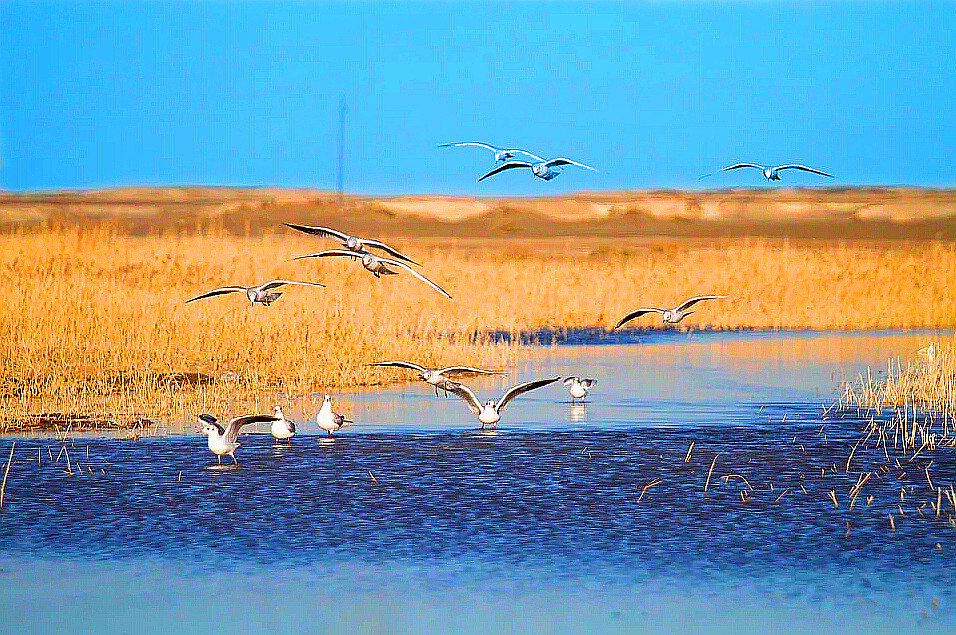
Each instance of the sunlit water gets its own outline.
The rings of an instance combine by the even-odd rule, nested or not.
[[[302,424],[292,447],[273,447],[269,435],[244,435],[237,469],[219,469],[198,434],[127,441],[100,439],[67,441],[72,475],[56,439],[18,439],[0,522],[0,629],[35,631],[170,630],[521,632],[640,631],[802,632],[824,630],[871,632],[948,632],[956,623],[956,529],[932,514],[924,466],[939,485],[956,481],[953,449],[920,454],[907,469],[871,477],[851,511],[847,493],[860,476],[886,462],[883,451],[859,449],[846,466],[866,414],[825,412],[843,382],[898,355],[904,362],[936,334],[867,333],[671,334],[544,348],[507,377],[471,381],[480,397],[498,397],[510,382],[551,375],[580,374],[600,379],[586,406],[570,405],[561,385],[521,396],[506,408],[497,433],[482,432],[459,398],[438,398],[420,383],[343,396],[356,422],[329,442],[313,424]],[[300,419],[313,402],[275,397]],[[890,446],[890,459],[910,460]]]

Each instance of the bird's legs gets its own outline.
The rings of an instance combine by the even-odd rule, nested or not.
[[[332,432],[330,429],[328,432],[328,438],[331,439],[332,437]]]
[[[218,465],[222,466],[221,455],[217,455],[218,463]]]
[[[234,454],[229,455],[233,458],[234,464],[236,466],[238,466],[239,465],[237,460]]]

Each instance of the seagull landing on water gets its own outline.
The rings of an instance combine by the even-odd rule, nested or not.
[[[328,431],[328,437],[332,439],[332,433],[339,430],[346,425],[354,422],[346,419],[343,415],[336,413],[332,409],[331,398],[329,395],[325,395],[324,403],[316,415],[316,422],[319,428]]]
[[[700,301],[714,299],[724,299],[729,296],[699,296],[686,301],[674,309],[646,308],[639,309],[628,314],[617,323],[612,330],[616,330],[632,319],[639,317],[645,314],[655,312],[661,314],[664,323],[676,324],[694,312],[686,310]]]
[[[419,263],[405,256],[393,248],[378,240],[360,238],[346,234],[330,228],[286,223],[286,226],[308,234],[330,237],[339,240],[345,249],[354,257],[360,257],[364,254],[369,253],[368,248],[379,249],[400,260],[420,266]]]
[[[726,171],[744,168],[753,168],[761,171],[766,179],[772,181],[780,180],[779,171],[789,169],[795,169],[813,173],[834,179],[833,175],[806,166],[795,164],[789,164],[771,167],[750,163],[739,163],[721,169],[720,171]],[[713,174],[708,174],[699,178],[704,178]]]
[[[285,418],[280,406],[274,406],[274,416],[276,420],[273,421],[271,427],[271,433],[277,443],[282,440],[286,440],[291,446],[291,438],[296,435],[296,429],[294,421]]]
[[[200,432],[208,436],[208,447],[217,457],[220,466],[222,462],[222,455],[228,455],[232,457],[235,465],[239,465],[234,453],[240,445],[237,441],[240,428],[246,425],[256,423],[274,422],[276,417],[264,415],[249,415],[233,418],[224,427],[210,414],[201,414],[196,417],[204,424]]]
[[[561,382],[566,385],[573,402],[578,399],[585,401],[590,388],[598,383],[597,380],[590,378],[580,378],[575,376],[566,378]]]
[[[500,419],[500,413],[508,403],[518,396],[529,391],[539,388],[560,380],[560,376],[551,378],[536,380],[515,386],[508,390],[497,402],[490,400],[482,404],[474,392],[462,384],[449,380],[440,385],[442,389],[452,392],[463,399],[472,413],[478,416],[482,430],[487,425],[492,425],[494,429]]]
[[[500,374],[500,371],[494,371],[462,366],[454,366],[441,369],[429,369],[409,362],[401,361],[387,361],[370,364],[370,366],[379,367],[394,367],[407,369],[417,371],[419,379],[433,386],[437,397],[439,387],[448,380],[447,375],[464,373],[487,374]]]
[[[248,287],[236,286],[229,286],[219,288],[189,299],[186,303],[198,300],[231,293],[245,293],[251,304],[260,303],[265,306],[269,306],[279,298],[282,294],[281,292],[272,292],[272,290],[287,285],[297,285],[324,288],[324,285],[316,283],[300,282],[284,280],[274,280],[259,286]]]
[[[515,148],[501,148],[482,142],[458,142],[452,143],[441,144],[437,147],[451,147],[472,146],[484,148],[490,150],[494,153],[494,158],[496,162],[503,162],[509,159],[515,158],[516,155],[521,154],[537,159],[538,157],[527,151]]]
[[[548,160],[542,158],[528,153],[530,157],[534,159],[534,163],[519,161],[510,161],[499,166],[479,178],[479,182],[489,177],[509,169],[520,168],[530,168],[533,175],[544,180],[548,181],[559,175],[561,166],[573,165],[597,172],[595,168],[589,166],[566,158],[559,158]]]
[[[307,258],[343,256],[355,258],[361,258],[362,266],[378,278],[383,275],[397,275],[397,271],[392,268],[402,268],[446,297],[452,300],[452,296],[439,286],[404,263],[397,260],[382,258],[370,253],[359,254],[345,250],[329,250],[318,253],[299,256],[295,260]]]

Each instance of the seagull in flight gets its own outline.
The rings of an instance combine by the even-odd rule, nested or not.
[[[247,424],[273,422],[277,418],[265,415],[247,415],[233,418],[224,426],[219,423],[216,418],[208,414],[201,414],[196,417],[204,424],[200,432],[208,436],[208,447],[217,457],[220,465],[222,465],[222,455],[228,455],[232,457],[235,465],[239,465],[234,453],[240,444],[236,441],[241,428]]]
[[[765,178],[772,181],[776,180],[780,180],[779,171],[789,169],[795,169],[805,171],[832,178],[834,178],[833,175],[806,166],[795,164],[789,164],[772,167],[763,166],[751,163],[739,163],[724,168],[719,171],[726,171],[744,168],[754,168],[762,171]],[[699,178],[704,178],[712,175],[709,174]]]
[[[285,418],[281,408],[279,405],[274,407],[274,420],[271,425],[271,433],[277,444],[281,440],[286,440],[291,446],[291,438],[296,435],[296,429],[294,421]]]
[[[297,285],[324,288],[324,285],[316,283],[302,282],[283,280],[274,280],[259,286],[248,287],[238,286],[228,286],[219,288],[189,299],[186,303],[198,300],[231,293],[245,293],[251,304],[260,303],[265,306],[269,306],[279,298],[282,294],[281,292],[271,292],[271,290],[276,289],[285,285]]]
[[[528,153],[530,157],[534,159],[534,163],[519,161],[509,161],[499,166],[485,174],[478,179],[479,182],[489,177],[506,170],[517,168],[530,168],[533,175],[544,180],[548,181],[559,175],[561,166],[573,165],[597,172],[595,168],[589,166],[566,158],[558,158],[547,160],[535,155]]]
[[[420,266],[419,263],[405,256],[393,248],[378,240],[360,238],[346,234],[330,228],[286,223],[285,225],[296,230],[313,235],[325,236],[339,240],[343,246],[356,257],[369,253],[367,248],[374,248],[379,249],[400,260]]]
[[[299,256],[295,260],[307,258],[341,256],[345,256],[355,258],[360,256],[363,267],[372,273],[377,278],[383,275],[397,275],[397,271],[391,268],[402,268],[449,299],[453,298],[446,291],[404,263],[397,260],[383,258],[367,252],[360,254],[346,250],[329,250],[318,253]]]
[[[392,367],[403,368],[416,371],[420,379],[434,387],[436,396],[438,396],[438,390],[449,378],[445,375],[465,373],[488,374],[501,374],[497,371],[493,371],[463,366],[455,366],[439,369],[429,369],[413,363],[402,361],[387,361],[370,364],[370,366],[379,367]]]
[[[491,150],[494,154],[494,158],[496,162],[505,162],[506,160],[514,158],[518,154],[523,154],[537,159],[538,157],[527,151],[516,148],[501,148],[482,142],[458,142],[454,143],[439,144],[439,147],[450,147],[473,146],[484,148]]]
[[[319,428],[328,431],[328,437],[332,439],[332,432],[337,431],[346,425],[354,422],[346,419],[343,415],[336,413],[332,410],[331,399],[330,395],[325,395],[324,403],[316,415],[316,422]]]
[[[580,378],[575,376],[566,378],[561,382],[568,387],[569,393],[572,399],[572,404],[577,398],[585,401],[590,388],[598,383],[597,380],[590,378]]]
[[[661,314],[664,323],[676,324],[694,312],[686,310],[702,300],[720,299],[724,299],[729,296],[698,296],[687,300],[677,307],[673,309],[647,308],[639,309],[628,314],[617,323],[612,330],[616,330],[629,321],[645,314],[655,312]]]
[[[466,403],[470,411],[478,417],[482,430],[487,425],[491,425],[496,429],[497,423],[500,419],[500,413],[508,403],[518,396],[529,391],[539,388],[560,380],[560,376],[536,380],[517,385],[508,390],[497,402],[490,400],[482,404],[474,392],[462,384],[449,380],[445,381],[440,387],[461,397]]]

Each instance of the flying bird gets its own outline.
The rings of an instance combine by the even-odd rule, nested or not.
[[[297,285],[324,288],[324,285],[316,283],[300,282],[284,280],[274,280],[259,286],[248,287],[238,286],[228,286],[219,288],[189,299],[186,303],[198,300],[231,293],[245,293],[251,304],[260,303],[265,306],[269,306],[279,298],[282,294],[281,292],[269,292],[273,289],[276,289],[285,285]]]
[[[461,397],[466,403],[470,411],[478,417],[482,429],[487,425],[491,425],[495,428],[500,418],[500,414],[507,404],[516,397],[529,391],[548,385],[561,379],[559,376],[551,378],[535,380],[514,386],[505,393],[497,402],[490,400],[482,404],[474,392],[462,384],[449,380],[443,383],[440,387]]]
[[[576,376],[565,378],[562,383],[567,386],[570,395],[572,399],[572,404],[577,398],[585,401],[590,388],[598,383],[597,380],[590,378],[580,378]]]
[[[559,158],[548,160],[532,155],[528,155],[537,161],[533,163],[521,161],[509,161],[499,166],[485,174],[478,179],[479,182],[489,177],[509,169],[520,168],[530,168],[533,175],[544,180],[548,181],[559,175],[561,166],[573,165],[597,172],[595,168],[589,166],[566,158]]]
[[[196,417],[204,424],[200,432],[208,436],[208,448],[217,456],[220,466],[222,462],[222,455],[228,455],[232,457],[235,465],[239,465],[234,453],[240,445],[237,440],[241,427],[249,424],[271,422],[275,421],[276,417],[264,415],[247,415],[233,418],[224,426],[219,423],[216,418],[208,414],[201,414]]]
[[[834,178],[833,175],[808,167],[796,164],[791,164],[769,167],[751,163],[739,163],[721,169],[720,171],[726,171],[744,168],[754,168],[762,171],[765,178],[772,181],[780,180],[779,171],[789,169],[795,169],[805,171],[832,178]],[[708,174],[699,178],[704,178],[713,174]]]
[[[391,367],[402,368],[417,371],[419,379],[435,387],[435,395],[438,396],[438,390],[441,385],[449,379],[446,375],[466,373],[487,374],[501,374],[497,371],[493,371],[463,366],[454,366],[441,369],[429,369],[419,365],[403,361],[387,361],[370,364],[370,366],[381,367]]]
[[[347,419],[342,415],[334,412],[331,405],[331,396],[325,395],[324,403],[316,415],[316,422],[319,428],[328,431],[328,437],[332,439],[332,433],[339,430],[346,425],[354,422]]]
[[[294,421],[285,418],[281,408],[279,405],[274,407],[274,415],[275,419],[271,425],[271,433],[277,443],[282,440],[286,440],[291,446],[291,438],[296,435],[296,429]]]
[[[645,314],[655,312],[661,314],[664,323],[676,324],[694,312],[686,310],[702,300],[719,299],[724,299],[729,296],[699,296],[686,301],[674,309],[646,308],[639,309],[628,314],[617,323],[612,330],[616,330],[629,321]]]
[[[524,150],[515,148],[499,148],[490,144],[479,142],[458,142],[454,143],[439,144],[439,147],[451,147],[472,146],[484,148],[491,150],[494,154],[494,160],[497,162],[503,162],[516,156],[516,154],[523,154],[537,159],[536,155]]]
[[[369,271],[377,278],[383,275],[397,275],[398,272],[391,268],[402,268],[446,297],[452,300],[452,296],[443,289],[404,263],[397,260],[383,258],[367,252],[360,254],[346,250],[328,250],[323,252],[296,257],[295,260],[307,258],[342,256],[360,258],[364,268]]]
[[[378,240],[366,239],[348,235],[339,231],[324,227],[300,225],[286,223],[286,226],[308,234],[330,237],[339,240],[345,249],[352,253],[355,258],[367,253],[369,248],[379,249],[398,259],[420,266],[419,263],[405,256],[393,248]]]

